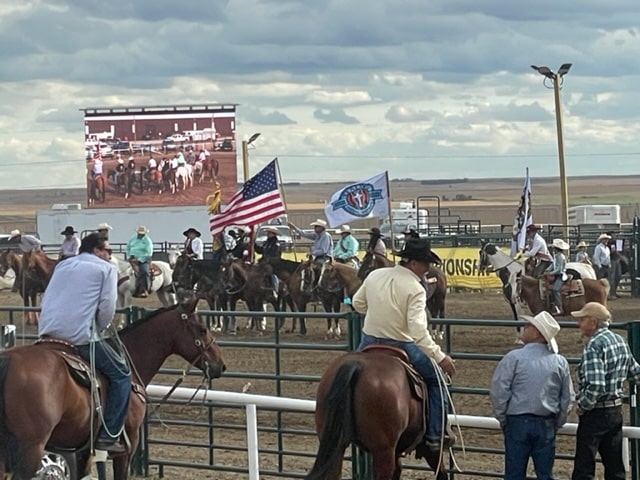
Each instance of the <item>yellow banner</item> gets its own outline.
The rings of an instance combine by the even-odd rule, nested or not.
[[[502,283],[495,273],[480,274],[478,270],[479,254],[479,249],[472,247],[459,247],[457,248],[435,248],[433,249],[443,261],[442,269],[446,275],[449,287],[475,289],[479,290],[484,289],[498,289],[502,288]],[[294,260],[294,254],[291,252],[283,252],[282,257],[290,260]],[[301,261],[306,259],[306,253],[297,253],[295,260]],[[365,252],[360,250],[358,257],[363,259]]]

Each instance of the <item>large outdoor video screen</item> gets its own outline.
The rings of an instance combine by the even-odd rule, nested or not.
[[[235,104],[226,105],[204,105],[140,107],[88,108],[82,109],[84,114],[85,164],[87,179],[87,207],[94,208],[204,205],[206,197],[220,188],[223,204],[237,191],[236,137]]]

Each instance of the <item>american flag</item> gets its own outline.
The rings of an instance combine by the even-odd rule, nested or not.
[[[221,212],[210,217],[210,232],[214,237],[220,234],[227,225],[240,225],[253,226],[287,213],[278,187],[277,176],[277,160],[276,158],[263,169],[244,184],[242,189],[235,194]]]

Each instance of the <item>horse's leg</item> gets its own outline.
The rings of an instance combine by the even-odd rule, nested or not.
[[[375,449],[371,448],[373,477],[374,480],[393,480],[397,478],[395,474],[397,468],[397,464],[394,449],[386,445]]]
[[[17,458],[17,464],[11,478],[18,480],[25,480],[32,479],[41,465],[41,460],[44,454],[45,444],[41,442],[26,444],[24,442],[18,447]]]

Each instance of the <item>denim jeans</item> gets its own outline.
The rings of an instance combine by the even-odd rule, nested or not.
[[[576,447],[572,480],[593,480],[595,475],[596,455],[599,452],[604,468],[604,480],[625,480],[625,471],[622,456],[622,426],[623,420],[621,407],[611,407],[613,408],[593,409],[580,415],[576,438]]]
[[[552,293],[554,302],[559,309],[563,311],[563,304],[561,295],[560,290],[563,284],[562,275],[556,275],[556,278],[553,283],[552,288]]]
[[[444,376],[440,368],[427,357],[414,342],[404,342],[396,340],[380,338],[364,334],[362,340],[358,348],[360,350],[369,345],[375,344],[388,345],[400,348],[406,352],[412,365],[424,379],[427,387],[428,401],[428,419],[426,437],[428,441],[438,443],[441,438],[444,425],[446,425],[446,416],[449,412],[449,401],[446,387],[444,381]]]
[[[144,286],[146,291],[149,291],[151,286],[150,287],[149,274],[149,263],[148,261],[146,262],[139,262],[139,266],[140,272],[142,276],[143,286]]]
[[[507,416],[504,431],[505,457],[505,467],[504,480],[526,480],[526,474],[529,457],[533,460],[537,480],[553,480],[552,471],[556,448],[556,433],[554,416],[543,417],[529,414]]]
[[[112,347],[105,342],[95,342],[95,368],[109,381],[106,400],[103,409],[104,425],[100,436],[103,437],[105,433],[110,436],[118,435],[123,426],[127,414],[131,389],[131,374],[128,365],[120,359],[120,354],[114,351]],[[90,356],[91,344],[77,346],[80,356],[90,362]]]

